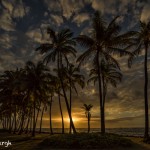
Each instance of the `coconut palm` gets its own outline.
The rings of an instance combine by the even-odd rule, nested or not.
[[[61,85],[60,80],[56,75],[55,78],[51,81],[54,83],[52,83],[55,87],[55,92],[57,93],[58,97],[59,106],[60,110],[61,117],[62,127],[62,133],[63,135],[65,131],[64,130],[64,120],[62,107],[61,100],[61,95],[62,97],[61,90]],[[56,69],[54,69],[54,71],[58,76],[58,70]]]
[[[84,88],[85,84],[84,83],[84,77],[81,73],[80,75],[80,71],[78,67],[76,67],[72,64],[68,64],[68,65],[67,67],[63,67],[63,71],[64,71],[63,73],[66,77],[68,81],[69,86],[70,100],[70,112],[72,115],[72,89],[74,89],[76,93],[78,93],[77,90],[76,85],[77,83],[80,87],[81,85],[81,88]],[[70,125],[70,131],[69,131],[71,134],[71,122]]]
[[[65,29],[57,33],[52,29],[48,27],[47,32],[50,36],[51,40],[51,43],[47,43],[43,44],[39,47],[36,50],[41,52],[42,54],[45,53],[47,54],[44,60],[44,62],[48,63],[52,61],[55,62],[57,62],[58,76],[60,80],[60,81],[64,96],[67,109],[68,113],[71,123],[72,128],[74,133],[76,133],[76,130],[73,122],[72,117],[70,113],[70,109],[67,96],[66,93],[63,80],[62,79],[62,74],[60,72],[61,67],[62,69],[63,64],[63,60],[67,63],[69,62],[68,57],[68,55],[72,55],[75,56],[76,51],[74,47],[76,44],[75,40],[71,37],[73,37],[73,31],[72,33],[69,29]]]
[[[49,70],[42,62],[38,62],[36,66],[32,61],[28,61],[26,64],[25,69],[26,73],[25,74],[24,80],[25,88],[27,91],[27,98],[28,96],[27,103],[30,101],[31,101],[33,105],[33,127],[32,136],[35,136],[36,120],[37,120],[36,113],[36,108],[40,109],[41,103],[41,101],[47,98],[48,84],[49,84],[48,79],[51,75],[49,74]]]
[[[42,109],[41,115],[40,124],[39,133],[41,133],[43,120],[44,111],[48,110],[47,109],[46,105],[45,103]]]
[[[101,71],[103,87],[102,87],[103,103],[104,119],[104,125],[105,123],[105,102],[107,91],[108,84],[110,84],[115,87],[116,87],[118,82],[120,82],[122,78],[122,74],[118,67],[114,64],[102,61],[101,64]],[[98,80],[98,70],[96,69],[91,69],[90,72],[90,80],[89,78],[88,83],[90,82],[94,82],[94,85]]]
[[[90,131],[90,122],[91,116],[91,112],[90,112],[93,106],[94,105],[88,104],[90,105],[85,104],[84,103],[82,108],[85,112],[86,117],[88,120],[88,134]]]
[[[132,45],[129,37],[130,37],[132,33],[120,34],[120,27],[116,22],[116,21],[118,17],[116,17],[107,25],[106,23],[101,16],[99,12],[96,12],[94,15],[92,22],[93,31],[91,35],[92,36],[82,35],[81,35],[75,39],[84,47],[88,49],[77,59],[77,62],[79,62],[79,66],[88,60],[90,60],[90,61],[94,67],[95,68],[97,68],[98,74],[99,95],[100,106],[101,126],[101,132],[105,134],[104,114],[103,97],[102,93],[102,89],[103,85],[102,84],[101,65],[101,60],[104,59],[110,62],[114,62],[118,67],[119,65],[117,61],[112,55],[114,55],[114,54],[122,56],[126,55],[130,55],[132,54],[126,50]]]
[[[14,71],[6,71],[1,75],[0,80],[0,87],[1,91],[0,91],[2,95],[1,94],[1,99],[2,105],[3,103],[6,107],[7,105],[7,109],[5,107],[6,111],[8,109],[9,113],[9,130],[11,133],[11,131],[13,127],[13,122],[15,122],[14,124],[15,128],[14,130],[16,130],[16,112],[17,99],[19,95],[20,89],[20,85],[21,85],[20,81],[20,77],[22,73],[22,69],[19,70],[18,68]],[[13,114],[14,112],[14,118],[12,123],[12,121]]]
[[[148,140],[149,136],[149,120],[148,113],[149,115],[148,110],[148,65],[147,67],[148,59],[148,52],[150,44],[150,21],[146,23],[144,22],[140,22],[140,27],[139,31],[136,32],[135,37],[135,43],[133,44],[134,48],[135,49],[133,53],[134,55],[129,58],[129,66],[131,67],[134,56],[135,56],[139,55],[142,51],[143,49],[144,51],[144,74],[145,78],[144,89],[144,95],[145,111],[145,131],[144,136],[145,140]]]

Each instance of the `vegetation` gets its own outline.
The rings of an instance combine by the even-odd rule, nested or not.
[[[133,55],[134,53],[134,55],[129,58],[129,63],[130,61],[129,65],[131,66],[134,56],[136,55],[136,56],[140,54],[143,49],[144,49],[144,74],[145,78],[144,91],[145,110],[145,130],[144,137],[146,141],[148,140],[149,136],[149,121],[148,104],[148,65],[147,67],[148,63],[148,54],[150,39],[150,22],[146,23],[144,22],[140,22],[140,27],[139,31],[136,31],[135,33],[135,37],[134,42],[132,46],[134,47]]]
[[[102,61],[106,62],[111,63],[119,67],[117,60],[111,55],[116,54],[121,56],[128,55],[133,55],[128,51],[127,50],[130,43],[130,33],[120,34],[120,27],[116,22],[116,21],[118,17],[116,17],[107,25],[106,23],[101,16],[99,12],[95,12],[92,22],[93,32],[90,37],[85,35],[81,35],[77,37],[77,41],[83,46],[87,48],[87,49],[77,60],[79,63],[79,65],[88,60],[89,58],[92,59],[91,64],[92,62],[93,69],[97,70],[98,81],[99,91],[100,112],[101,120],[101,132],[105,134],[105,99],[104,101],[105,93],[105,85],[102,75]]]
[[[43,141],[40,145],[43,147],[58,148],[62,148],[73,149],[71,148],[78,149],[95,149],[102,148],[100,149],[109,148],[111,147],[113,149],[120,147],[127,147],[125,148],[132,147],[133,145],[133,143],[129,140],[117,135],[113,134],[106,134],[104,135],[96,133],[89,133],[91,134],[83,133],[80,133],[76,134],[70,134],[58,135],[54,135],[49,137],[44,140]]]
[[[144,67],[145,73],[145,85],[144,89],[145,107],[145,139],[149,138],[148,132],[149,127],[148,112],[148,78],[147,55],[149,47],[150,37],[150,22],[146,23],[140,22],[140,31],[133,31],[122,33],[121,28],[117,23],[118,17],[115,17],[109,24],[104,20],[99,12],[96,11],[92,19],[92,24],[93,32],[89,35],[80,35],[74,38],[73,32],[68,29],[64,29],[57,32],[52,29],[53,28],[48,27],[47,32],[50,37],[49,43],[42,44],[35,50],[46,56],[45,58],[36,64],[30,61],[27,62],[23,68],[18,68],[15,70],[5,70],[0,76],[0,120],[4,129],[8,129],[10,133],[17,133],[19,134],[31,132],[34,137],[39,116],[41,113],[40,128],[39,132],[41,133],[42,123],[44,111],[49,110],[50,134],[53,134],[52,119],[52,111],[54,96],[57,95],[58,97],[62,126],[62,133],[64,133],[64,121],[61,100],[64,99],[70,121],[70,132],[76,133],[76,129],[72,117],[72,92],[76,92],[78,95],[78,88],[75,86],[85,87],[86,78],[84,76],[80,71],[81,70],[80,66],[87,62],[89,59],[90,69],[88,83],[93,81],[96,85],[98,81],[98,88],[100,108],[100,114],[101,134],[97,135],[92,134],[90,135],[85,134],[67,135],[67,137],[73,137],[75,142],[81,142],[75,139],[81,135],[86,136],[88,139],[91,146],[93,141],[96,146],[97,139],[96,141],[89,140],[93,136],[99,138],[108,138],[108,140],[114,136],[105,134],[105,107],[106,95],[109,91],[107,90],[109,85],[116,87],[123,77],[119,63],[115,56],[129,56],[129,66],[131,66],[133,58],[138,55],[143,48],[145,49]],[[84,105],[88,120],[88,133],[90,130],[90,110],[93,105]],[[77,59],[76,57],[77,52],[76,45],[79,44],[86,49]],[[51,71],[48,67],[49,63],[54,63],[55,68]],[[109,146],[114,144],[117,141],[111,140]],[[52,144],[60,145],[53,141],[53,135],[51,139],[54,143]],[[82,147],[82,143],[78,145]],[[61,142],[58,138],[58,143]],[[74,62],[72,58],[74,58]]]
[[[70,125],[73,130],[74,133],[76,133],[76,130],[73,121],[71,113],[71,109],[70,109],[68,100],[65,89],[65,83],[64,83],[61,71],[63,71],[64,66],[63,63],[63,58],[64,58],[67,65],[69,62],[68,58],[68,54],[75,56],[76,51],[74,47],[76,44],[75,40],[73,38],[73,32],[70,31],[70,29],[65,29],[57,33],[52,29],[48,27],[47,32],[49,34],[52,41],[53,42],[49,44],[47,43],[43,44],[35,50],[42,52],[40,53],[44,54],[42,53],[47,53],[49,54],[45,57],[44,62],[45,60],[47,64],[48,63],[51,61],[55,62],[56,60],[57,66],[58,71],[57,71],[61,86],[63,92],[63,96],[64,96],[67,109],[70,120]]]
[[[93,106],[94,105],[88,104],[90,105],[84,104],[82,108],[85,112],[86,117],[88,120],[88,134],[90,131],[90,122],[91,116],[91,112],[90,112]]]

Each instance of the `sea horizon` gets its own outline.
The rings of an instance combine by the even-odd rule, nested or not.
[[[121,128],[106,128],[106,132],[108,133],[112,133],[117,134],[124,136],[130,136],[143,137],[144,135],[144,128],[140,127],[128,128],[119,127]],[[80,133],[85,132],[83,133],[87,132],[87,128],[76,128],[76,131]],[[99,132],[100,132],[100,128],[91,128],[90,132],[92,133]],[[61,133],[62,129],[63,128],[53,128],[53,132],[56,133]],[[49,132],[50,129],[48,128],[42,128],[42,130],[40,131],[45,132]],[[69,128],[64,128],[66,134],[67,133],[69,132]],[[40,130],[38,129],[40,128],[36,128],[36,131]]]

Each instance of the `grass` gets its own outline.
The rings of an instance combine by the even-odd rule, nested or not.
[[[77,149],[83,149],[85,150],[90,149],[115,150],[146,150],[150,149],[150,145],[145,143],[143,143],[143,139],[142,138],[134,137],[124,137],[114,134],[110,134],[106,133],[103,137],[100,133],[94,133],[86,134],[88,133],[68,134],[56,134],[52,135],[46,134],[36,134],[35,138],[30,136],[32,135],[21,134],[23,135],[9,134],[8,132],[0,130],[0,141],[8,141],[12,142],[12,146],[5,148],[2,146],[0,146],[0,150],[8,149],[11,150],[59,150],[64,149],[62,150],[72,149],[76,150]]]
[[[57,148],[62,148],[73,149],[71,148],[78,149],[88,149],[107,148],[111,148],[109,147],[116,149],[114,148],[121,147],[126,147],[126,148],[134,146],[130,139],[127,139],[122,137],[118,135],[112,134],[108,134],[102,135],[98,133],[93,133],[89,134],[85,133],[79,133],[77,134],[71,134],[57,135],[53,135],[49,137],[44,140],[43,141],[40,145],[44,147]]]

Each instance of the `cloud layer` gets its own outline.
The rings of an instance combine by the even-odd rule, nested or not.
[[[139,20],[147,21],[150,17],[150,2],[135,0],[115,0],[117,1],[109,0],[71,0],[41,0],[37,1],[21,0],[1,0],[0,7],[0,53],[1,51],[0,60],[1,65],[0,68],[0,72],[9,69],[16,68],[16,66],[23,66],[28,59],[36,62],[42,60],[43,56],[37,54],[34,50],[38,45],[45,42],[49,42],[49,37],[46,32],[47,27],[50,26],[58,31],[60,29],[69,28],[75,32],[75,35],[84,34],[91,34],[91,18],[95,10],[101,11],[102,15],[109,21],[115,16],[119,15],[118,23],[122,26],[122,31],[133,29],[136,29]],[[127,60],[123,59],[120,59],[121,66],[124,74],[123,82],[116,88],[109,87],[106,105],[106,127],[116,127],[143,126],[144,105],[143,100],[143,86],[144,82],[143,67],[143,54],[136,60],[136,64],[130,69],[128,69],[126,64]],[[95,87],[91,84],[83,90],[80,89],[79,96],[74,93],[73,110],[73,116],[80,120],[75,122],[76,127],[84,127],[86,124],[86,119],[83,110],[79,108],[85,103],[90,103],[94,105],[92,112],[92,127],[99,127],[99,98],[97,84]],[[60,127],[58,120],[61,116],[57,110],[58,104],[56,97],[55,100],[53,110],[53,118],[56,125]],[[88,75],[90,67],[87,63],[83,68],[84,74]],[[65,117],[67,118],[66,108],[63,101]],[[47,112],[45,118],[49,117],[48,116]],[[45,119],[45,125],[48,124]],[[79,51],[80,55],[81,51]],[[149,92],[150,94],[150,87]]]

